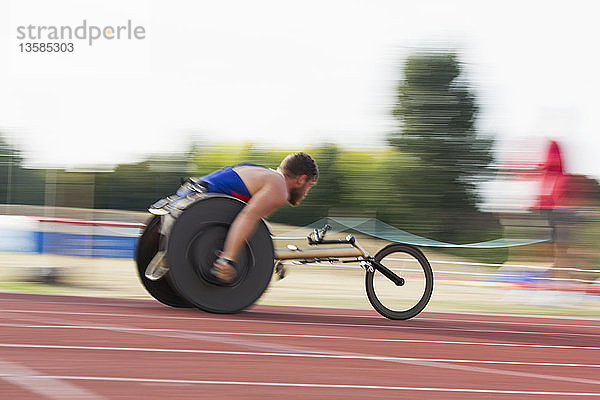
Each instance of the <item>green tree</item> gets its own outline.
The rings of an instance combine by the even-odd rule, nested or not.
[[[389,137],[389,143],[412,158],[407,167],[393,173],[394,186],[399,188],[398,196],[410,212],[405,214],[412,216],[418,231],[430,233],[442,239],[455,240],[462,235],[465,220],[471,217],[482,217],[476,207],[479,200],[476,183],[490,172],[490,164],[493,159],[491,148],[493,140],[479,136],[475,125],[478,109],[475,98],[461,74],[461,65],[455,53],[416,53],[409,57],[404,66],[404,77],[397,89],[397,97],[393,115],[399,122],[399,127]]]
[[[95,185],[95,197],[94,202],[95,208],[139,210],[146,210],[149,205],[161,198],[174,193],[180,185],[180,181],[190,176],[188,162],[185,154],[160,157],[156,155],[142,162],[131,164],[119,164],[112,173],[97,173],[94,179]]]
[[[17,177],[20,175],[21,165],[23,160],[18,150],[10,144],[0,132],[0,203],[11,204],[15,203],[16,192],[18,181]]]

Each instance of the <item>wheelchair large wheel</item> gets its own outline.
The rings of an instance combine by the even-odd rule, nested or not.
[[[254,234],[245,244],[237,260],[237,274],[232,282],[224,284],[215,279],[210,272],[218,250],[222,250],[229,227],[246,203],[229,196],[209,195],[186,208],[175,222],[171,230],[167,253],[167,262],[172,284],[179,294],[192,304],[202,310],[215,313],[234,313],[242,310],[253,304],[265,291],[272,276],[274,264],[274,253],[273,244],[266,224],[261,220]]]
[[[146,226],[137,244],[136,255],[137,270],[140,281],[149,293],[157,300],[164,304],[174,307],[188,308],[193,306],[180,296],[173,288],[169,282],[168,275],[156,281],[151,281],[145,277],[145,270],[152,259],[157,252],[159,247],[160,231],[160,216],[154,216]]]
[[[414,247],[402,244],[392,244],[383,248],[374,256],[375,260],[392,270],[405,280],[403,286],[397,286],[380,272],[375,269],[372,271],[368,270],[366,276],[366,290],[368,299],[374,308],[382,315],[390,319],[399,320],[405,320],[413,317],[420,313],[428,303],[432,294],[434,278],[430,264],[422,252]]]

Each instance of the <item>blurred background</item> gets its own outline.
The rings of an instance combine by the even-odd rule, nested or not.
[[[428,238],[455,244],[476,243],[501,238],[545,241],[534,245],[487,249],[427,248],[439,285],[431,309],[544,312],[598,316],[600,263],[600,164],[595,153],[600,147],[598,105],[600,56],[593,49],[599,33],[588,2],[553,5],[545,2],[481,4],[475,1],[379,2],[177,2],[177,7],[156,2],[71,2],[13,1],[0,5],[0,49],[4,55],[0,71],[0,290],[51,291],[111,295],[146,296],[135,280],[132,260],[136,237],[148,218],[147,205],[177,190],[181,177],[200,176],[227,165],[248,161],[275,168],[287,153],[301,150],[310,153],[319,164],[320,180],[300,207],[284,207],[269,218],[281,233],[329,216],[373,217],[401,229]],[[27,54],[19,52],[15,27],[31,25],[79,25],[84,18],[96,25],[119,25],[131,20],[148,32],[145,40],[100,41],[92,46],[77,42],[73,54]],[[315,295],[279,298],[275,287],[272,302],[320,302]],[[338,303],[323,300],[322,304],[362,306],[340,294]]]

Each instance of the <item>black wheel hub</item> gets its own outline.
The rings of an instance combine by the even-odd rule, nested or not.
[[[190,243],[188,250],[188,257],[198,277],[208,283],[213,285],[231,287],[236,286],[242,282],[253,267],[254,263],[254,259],[250,250],[246,244],[242,250],[235,265],[236,273],[235,277],[230,282],[222,281],[215,276],[212,271],[214,263],[218,257],[217,252],[222,249],[227,235],[228,226],[224,224],[213,224],[206,227],[197,233]]]

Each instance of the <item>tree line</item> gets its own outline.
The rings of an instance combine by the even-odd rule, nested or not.
[[[493,140],[478,133],[475,125],[479,107],[465,77],[457,54],[445,52],[418,52],[408,57],[402,68],[404,76],[397,82],[395,103],[392,113],[397,125],[388,137],[389,147],[372,150],[341,148],[331,143],[303,149],[316,158],[320,171],[319,181],[299,207],[284,207],[270,217],[274,221],[304,226],[327,215],[369,216],[377,218],[405,230],[438,240],[462,243],[502,237],[502,228],[496,215],[480,211],[477,182],[490,177]],[[152,157],[142,162],[118,165],[110,172],[71,172],[59,170],[36,170],[24,168],[21,156],[0,137],[0,145],[3,156],[0,165],[0,202],[19,204],[40,204],[108,209],[144,210],[154,201],[175,191],[181,178],[204,175],[216,169],[241,162],[251,162],[275,168],[288,151],[257,146],[250,143],[238,146],[221,146],[197,145],[184,154]],[[503,258],[506,252],[492,251],[496,258]]]

